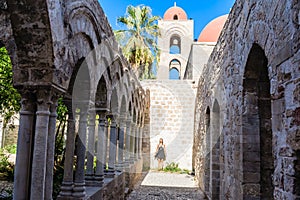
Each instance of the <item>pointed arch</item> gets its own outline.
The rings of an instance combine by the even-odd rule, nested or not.
[[[268,74],[268,61],[262,48],[257,44],[253,44],[253,45],[248,56],[244,74],[243,91],[243,114],[242,118],[243,144],[243,178],[244,176],[243,185],[243,194],[244,198],[252,198],[273,199],[273,195],[274,187],[272,183],[272,176],[274,169],[274,158],[272,152],[272,136],[271,111],[270,80]],[[246,188],[251,187],[256,186],[257,190],[250,193]]]

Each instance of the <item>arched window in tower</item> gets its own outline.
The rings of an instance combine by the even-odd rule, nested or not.
[[[170,62],[169,69],[169,79],[172,80],[180,80],[180,72],[181,66],[180,62],[176,59],[174,59]]]
[[[170,39],[170,54],[180,54],[181,52],[181,40],[180,36],[176,35],[173,35]]]
[[[173,19],[176,20],[178,20],[178,16],[176,15],[174,15]]]

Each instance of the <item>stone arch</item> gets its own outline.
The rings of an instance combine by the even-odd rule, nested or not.
[[[64,16],[64,21],[70,26],[68,27],[72,33],[87,32],[89,33],[87,33],[91,38],[94,44],[96,44],[100,43],[101,39],[101,35],[98,28],[97,24],[99,24],[99,23],[95,14],[91,9],[88,4],[85,4],[85,2],[75,2],[70,6],[68,8]]]
[[[174,20],[178,20],[178,15],[175,14],[173,17]]]
[[[118,114],[119,106],[117,89],[115,86],[112,91],[111,97],[110,100],[110,110],[113,115],[116,114]]]
[[[243,149],[243,198],[254,198],[273,199],[273,195],[274,187],[272,181],[272,176],[274,169],[274,158],[272,152],[272,142],[271,107],[270,80],[268,74],[268,59],[266,58],[264,50],[258,45],[254,43],[249,53],[244,73],[243,92],[243,104],[242,127],[243,139],[242,143]]]
[[[132,103],[130,100],[128,103],[128,109],[127,107],[128,113],[129,117],[130,116],[134,115],[132,113]]]
[[[120,107],[120,115],[121,115],[125,116],[127,111],[127,106],[125,105],[127,105],[126,100],[126,99],[125,95],[122,95]]]
[[[63,85],[62,87],[66,87],[68,91],[69,89],[70,91],[70,85],[73,90],[72,85],[70,82],[73,77],[74,82],[78,73],[79,68],[82,63],[85,63],[88,71],[86,72],[90,75],[88,76],[90,77],[94,76],[93,71],[94,71],[93,67],[95,64],[95,60],[93,59],[90,60],[89,54],[92,50],[94,47],[90,37],[84,33],[77,33],[71,38],[69,42],[70,46],[68,47],[69,53],[68,51],[69,59],[71,61],[68,62],[66,71],[67,71],[68,76],[70,77],[66,82],[66,86]]]
[[[169,52],[171,54],[180,54],[181,52],[181,37],[177,34],[173,34],[170,38],[170,45],[169,49],[170,47]]]
[[[169,79],[173,79],[176,80],[180,79],[181,69],[181,64],[179,60],[178,59],[174,59],[170,61],[169,66]]]
[[[96,109],[100,108],[101,109],[107,109],[107,84],[105,79],[102,75],[98,83],[96,94],[95,105]]]
[[[211,116],[210,107],[207,107],[205,114],[205,135],[205,151],[204,174],[204,189],[207,195],[208,194],[209,194],[210,188],[209,190],[210,180],[210,168],[211,164],[210,163],[211,151],[210,128],[211,122],[210,124]]]
[[[173,27],[169,27],[165,34],[166,36],[166,38],[171,38],[171,36],[175,34],[181,37],[181,38],[184,37],[184,36],[189,34],[189,30],[185,27],[179,26],[171,26]]]
[[[212,111],[211,120],[211,171],[211,177],[210,181],[211,189],[211,195],[212,199],[221,199],[220,196],[220,180],[221,182],[220,175],[220,152],[220,141],[221,137],[220,128],[220,108],[217,98],[214,102]]]
[[[78,73],[72,73],[72,78],[74,78],[75,79],[73,83],[72,82],[70,83],[74,85],[69,85],[69,88],[72,88],[72,102],[75,107],[73,108],[80,107],[88,110],[89,104],[92,98],[91,95],[91,84],[92,86],[90,74],[89,67],[85,59],[81,58],[77,63],[75,66],[78,68],[74,71]]]

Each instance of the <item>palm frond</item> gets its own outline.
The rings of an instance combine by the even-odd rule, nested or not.
[[[152,77],[153,79],[152,68],[153,63],[158,63],[159,59],[160,51],[157,46],[156,42],[160,32],[157,21],[161,17],[152,15],[152,9],[147,6],[141,5],[135,6],[129,5],[124,16],[118,17],[117,22],[127,28],[115,31],[116,38],[119,42],[122,47],[122,49],[124,56],[132,66],[133,69],[138,72],[138,78]]]

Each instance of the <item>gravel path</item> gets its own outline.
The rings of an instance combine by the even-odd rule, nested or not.
[[[160,172],[150,171],[140,182],[130,194],[126,199],[129,200],[188,200],[200,200],[205,199],[202,191],[198,188],[193,176],[185,174],[168,173]]]

